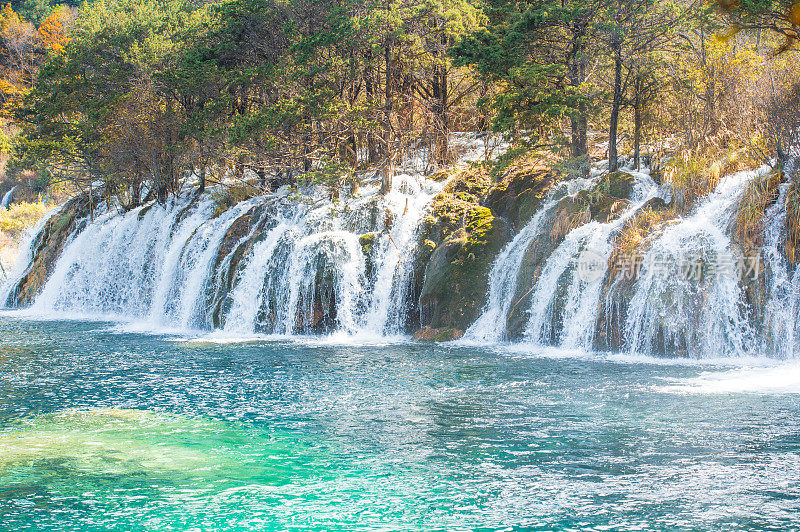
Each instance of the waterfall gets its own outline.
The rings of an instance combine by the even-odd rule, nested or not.
[[[786,203],[791,184],[787,182],[779,185],[779,192],[777,200],[765,213],[765,222],[763,253],[767,270],[769,274],[767,278],[769,295],[765,307],[764,323],[765,327],[764,351],[769,352],[781,358],[791,358],[800,348],[800,283],[800,268],[792,268],[781,249],[786,239]],[[786,163],[783,174],[792,178],[800,164],[800,157],[796,154]]]
[[[555,186],[549,192],[532,218],[503,250],[494,262],[490,271],[487,302],[480,316],[465,333],[463,341],[470,342],[496,343],[505,340],[507,328],[507,318],[513,304],[521,266],[526,252],[543,231],[545,222],[562,199],[588,187],[596,183],[596,175],[588,179],[577,178]]]
[[[421,220],[427,205],[443,185],[414,175],[402,173],[395,177],[391,191],[382,197],[375,187],[332,213],[330,204],[308,209],[300,205],[280,212],[277,221],[252,248],[241,263],[228,298],[229,308],[225,315],[224,331],[234,334],[272,333],[277,334],[296,334],[316,330],[337,330],[351,335],[364,333],[377,336],[394,336],[404,333],[404,316],[410,303],[408,295]],[[372,249],[365,257],[359,237],[370,232],[374,234]]]
[[[325,189],[309,185],[295,198],[285,191],[244,201],[218,213],[213,190],[201,195],[186,193],[163,205],[152,203],[124,212],[95,210],[95,220],[79,219],[76,231],[68,238],[31,311],[39,315],[99,317],[136,322],[148,328],[208,329],[217,324],[225,333],[240,334],[270,333],[287,335],[339,331],[349,334],[399,335],[404,333],[421,222],[428,204],[445,185],[399,169],[390,192],[383,196],[376,181],[354,196],[331,202]],[[23,276],[20,272],[8,284],[6,298]],[[369,248],[362,247],[361,236],[374,233]]]
[[[329,189],[310,184],[248,199],[228,207],[218,201],[224,187],[182,194],[164,204],[150,203],[124,212],[112,204],[96,205],[94,219],[62,217],[61,231],[75,230],[64,242],[57,260],[45,272],[36,271],[26,297],[44,283],[30,310],[38,315],[97,317],[134,322],[146,329],[211,330],[233,337],[260,335],[342,334],[361,338],[402,336],[410,332],[423,264],[418,263],[421,230],[431,202],[447,183],[424,178],[420,157],[410,157],[406,166],[398,168],[389,193],[381,194],[378,179],[363,179],[359,192],[332,200]],[[769,167],[725,177],[691,212],[662,226],[645,241],[640,275],[624,281],[611,275],[611,257],[624,226],[657,196],[665,200],[668,190],[655,184],[648,171],[625,168],[624,192],[600,188],[616,186],[599,166],[587,178],[573,178],[552,185],[527,223],[492,261],[483,310],[463,336],[466,343],[497,343],[519,338],[524,346],[555,346],[566,349],[592,350],[603,318],[614,316],[614,340],[606,343],[651,356],[666,353],[719,356],[765,353],[784,358],[792,357],[800,347],[800,271],[789,262],[784,251],[789,184],[779,184],[777,201],[765,212],[763,255],[766,273],[749,285],[738,276],[709,268],[712,262],[734,263],[737,246],[731,239],[733,216],[750,181],[769,172]],[[0,301],[15,307],[18,287],[35,265],[31,260],[50,236],[46,217],[39,222],[19,262],[0,289]],[[564,232],[552,231],[555,218],[566,213],[581,215],[601,204],[595,219]],[[477,141],[468,147],[465,159],[479,156],[483,146]],[[687,276],[684,267],[690,260],[699,265],[696,277]],[[763,295],[763,314],[750,306],[750,301]]]
[[[0,209],[6,210],[10,208],[10,206],[13,201],[13,196],[14,190],[18,187],[14,186],[3,195],[2,200],[0,200]]]
[[[12,270],[7,275],[0,287],[0,307],[7,306],[14,307],[15,303],[16,290],[19,284],[30,267],[31,263],[34,258],[35,248],[43,230],[49,220],[57,211],[57,209],[50,209],[26,234],[25,241],[21,247],[21,251]]]
[[[362,326],[364,330],[383,335],[397,335],[402,333],[404,317],[403,310],[407,303],[408,289],[413,268],[413,261],[421,219],[427,206],[444,185],[431,182],[424,183],[414,179],[411,175],[403,174],[395,179],[392,190],[386,199],[386,207],[396,221],[391,230],[382,236],[377,243],[373,261],[375,265],[375,286]]]
[[[627,170],[633,176],[635,184],[630,205],[615,219],[606,223],[594,221],[571,230],[548,259],[534,287],[529,310],[529,318],[524,335],[527,342],[536,345],[553,345],[573,349],[591,349],[600,308],[600,298],[607,267],[613,248],[613,236],[617,234],[625,222],[630,218],[648,201],[656,196],[658,188],[650,177],[648,171],[637,172]],[[583,275],[579,268],[589,261],[596,267],[595,274]]]
[[[231,295],[232,303],[225,326],[227,332],[243,334],[251,334],[257,331],[257,322],[259,311],[265,303],[265,297],[276,289],[272,284],[275,279],[275,275],[270,275],[271,270],[270,265],[276,264],[276,251],[293,224],[283,221],[268,232],[263,240],[257,243],[253,249],[253,256],[241,273],[237,284]]]
[[[156,238],[158,259],[161,265],[158,272],[153,276],[152,301],[149,307],[148,316],[150,322],[159,325],[168,325],[169,317],[175,315],[179,301],[174,298],[174,292],[177,280],[181,276],[180,267],[185,248],[190,239],[213,212],[213,203],[204,201],[199,204],[190,206],[183,202],[177,202],[172,205],[171,213],[163,212],[168,216],[163,222],[161,229]],[[163,208],[155,204],[151,210],[156,209],[160,212]]]
[[[749,310],[746,305],[738,275],[729,268],[715,271],[704,265],[717,264],[731,265],[735,256],[728,233],[734,211],[748,184],[754,177],[764,175],[770,167],[764,167],[754,172],[741,172],[724,178],[691,215],[668,227],[647,249],[643,262],[644,270],[637,280],[629,306],[624,332],[629,349],[637,353],[652,354],[659,352],[691,353],[706,356],[738,356],[754,352],[755,334],[749,321]],[[685,269],[700,264],[702,269],[697,276],[687,275]]]

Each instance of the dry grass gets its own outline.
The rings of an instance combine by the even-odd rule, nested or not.
[[[738,205],[735,228],[736,240],[747,250],[753,249],[763,243],[763,224],[765,211],[774,204],[779,194],[778,188],[783,179],[782,172],[774,171],[759,179],[753,179],[748,185]]]
[[[219,187],[211,193],[216,206],[214,217],[218,216],[230,208],[243,201],[259,195],[262,192],[256,187],[246,183],[238,183]]]
[[[553,221],[553,225],[549,236],[551,240],[555,242],[560,241],[572,230],[585,224],[591,222],[591,213],[589,207],[587,206],[579,210],[575,211],[567,207],[562,207],[556,214]]]
[[[698,150],[684,150],[679,152],[666,163],[664,169],[665,180],[671,185],[675,204],[684,212],[690,210],[697,200],[707,196],[718,184],[722,178],[733,173],[753,167],[754,163],[746,155],[747,149],[733,150],[718,147],[714,144],[708,144]]]
[[[625,273],[618,266],[628,261],[635,261],[642,256],[649,241],[659,234],[662,229],[680,214],[674,209],[656,210],[645,208],[625,223],[621,232],[614,242],[614,249],[610,261],[614,275]]]
[[[785,252],[788,259],[792,264],[797,264],[800,258],[800,185],[797,181],[793,181],[786,198],[786,229]]]

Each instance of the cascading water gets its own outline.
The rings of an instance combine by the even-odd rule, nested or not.
[[[623,224],[649,200],[656,196],[658,188],[649,175],[648,171],[636,172],[628,170],[634,180],[634,187],[630,205],[615,219],[606,223],[594,221],[574,229],[567,234],[564,240],[548,259],[533,289],[528,323],[524,334],[526,342],[536,345],[556,345],[566,348],[591,349],[600,307],[600,298],[607,264],[613,250],[613,236],[622,228]],[[586,261],[590,261],[600,267],[595,275],[581,275],[578,268]]]
[[[28,269],[34,257],[34,248],[44,228],[57,209],[52,209],[43,216],[27,234],[26,242],[21,247],[22,251],[13,268],[8,274],[0,287],[0,306],[16,307],[15,302],[16,291],[20,282]]]
[[[68,312],[89,315],[108,315],[130,319],[150,318],[158,325],[178,325],[188,328],[203,325],[196,311],[203,294],[211,260],[225,230],[249,205],[245,202],[230,209],[218,217],[212,217],[214,204],[207,197],[196,201],[190,197],[183,197],[165,206],[156,204],[137,208],[121,215],[113,211],[99,216],[66,244],[53,272],[33,306],[32,311],[47,314]]]
[[[229,309],[225,316],[224,330],[229,333],[241,334],[264,333],[294,334],[317,329],[336,329],[353,335],[365,331],[374,335],[397,335],[403,332],[403,316],[405,312],[419,225],[426,206],[443,185],[417,176],[400,174],[395,177],[391,192],[382,197],[373,188],[333,213],[329,204],[306,211],[302,206],[280,213],[276,224],[265,232],[243,261],[229,297]],[[365,234],[370,237],[368,260],[358,240]]]
[[[214,191],[201,195],[187,193],[165,204],[149,204],[124,213],[96,208],[94,221],[78,219],[32,308],[35,313],[110,317],[142,323],[146,328],[221,329],[223,334],[239,337],[257,334],[287,335],[340,332],[350,335],[397,336],[407,332],[420,265],[416,263],[421,224],[430,202],[446,185],[422,177],[422,171],[401,167],[389,193],[381,194],[374,180],[354,196],[331,201],[325,189],[306,186],[296,198],[289,189],[247,200],[220,212]],[[759,341],[745,296],[746,286],[735,276],[704,274],[700,281],[679,275],[654,275],[653,265],[666,262],[674,266],[690,255],[707,262],[731,255],[731,217],[750,179],[769,170],[729,175],[690,215],[675,220],[645,248],[644,273],[629,284],[620,298],[619,341],[632,351],[650,354],[670,352],[719,356],[752,352],[756,345],[780,357],[793,357],[799,343],[800,276],[784,255],[787,184],[780,185],[778,201],[765,213],[766,226],[763,253],[766,265],[763,341]],[[469,343],[498,343],[522,333],[522,344],[589,350],[593,347],[604,288],[608,299],[616,296],[617,281],[609,286],[609,259],[621,228],[660,192],[647,171],[622,170],[632,176],[633,187],[622,211],[605,223],[593,220],[554,238],[548,221],[595,190],[605,176],[599,168],[587,179],[573,179],[553,185],[532,218],[494,260],[489,277],[486,305],[463,339]],[[0,290],[1,299],[15,307],[16,291],[34,254],[35,237],[27,255]],[[597,267],[589,279],[581,269],[587,259]],[[521,320],[517,308],[522,300],[528,315]],[[537,273],[524,271],[532,264],[541,265]],[[547,238],[542,247],[535,247],[540,236]],[[33,234],[47,226],[44,219]]]
[[[790,358],[800,350],[800,269],[796,268],[792,269],[782,250],[786,237],[786,203],[791,183],[781,183],[777,200],[765,213],[765,224],[763,254],[768,274],[768,285],[769,295],[765,308],[764,324],[765,328],[764,351],[772,353],[781,358]],[[800,156],[794,156],[785,165],[783,174],[792,178],[800,169]]]
[[[380,237],[374,257],[375,287],[364,320],[363,329],[385,335],[396,335],[402,333],[404,316],[403,310],[408,304],[408,289],[413,268],[413,262],[420,222],[427,206],[436,194],[443,188],[443,184],[432,182],[421,182],[406,174],[395,180],[391,193],[386,197],[386,207],[396,221],[391,230]]]
[[[30,309],[40,315],[102,316],[138,322],[148,328],[207,329],[217,325],[227,333],[242,335],[258,333],[293,334],[339,330],[353,335],[365,330],[374,335],[398,335],[404,332],[420,223],[428,203],[446,184],[426,179],[412,167],[420,161],[413,159],[398,171],[389,194],[379,194],[379,184],[365,185],[357,196],[331,202],[325,190],[313,186],[303,190],[302,198],[290,198],[285,190],[274,195],[247,200],[216,214],[217,206],[212,194],[184,194],[165,205],[149,204],[124,213],[95,211],[95,220],[79,219],[76,230],[67,240],[49,278]],[[250,229],[244,233],[234,229],[246,221]]]
[[[769,171],[769,166],[754,172],[741,172],[724,178],[693,214],[668,227],[648,248],[643,259],[643,272],[637,279],[633,296],[630,301],[625,326],[625,337],[630,351],[646,354],[661,352],[691,353],[706,356],[738,356],[753,352],[755,335],[748,318],[749,310],[744,300],[742,286],[736,271],[734,250],[728,233],[734,211],[750,180]]]
[[[507,325],[506,321],[514,301],[520,269],[526,252],[541,233],[548,216],[563,198],[585,189],[596,182],[596,175],[587,179],[577,178],[553,187],[548,193],[542,204],[528,223],[503,250],[494,262],[489,277],[489,286],[486,304],[480,316],[464,335],[464,342],[496,343],[505,340]]]
[[[14,191],[18,187],[14,186],[3,195],[2,200],[0,200],[0,209],[5,210],[9,208],[13,200]]]
[[[289,222],[283,221],[268,232],[262,241],[258,242],[253,248],[252,257],[240,274],[235,288],[231,294],[232,304],[228,313],[225,325],[225,330],[232,333],[250,334],[256,331],[259,312],[265,302],[266,295],[272,293],[276,289],[272,285],[275,275],[269,275],[271,264],[278,263],[275,259],[276,252],[292,226]]]

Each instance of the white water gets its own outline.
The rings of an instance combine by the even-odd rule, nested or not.
[[[625,328],[625,337],[631,351],[647,354],[664,351],[687,352],[702,356],[742,356],[752,353],[755,336],[748,319],[749,310],[744,303],[742,286],[736,271],[725,271],[720,267],[716,272],[704,266],[701,279],[685,275],[680,265],[695,264],[698,259],[705,265],[724,264],[735,256],[729,235],[734,210],[751,179],[767,172],[770,168],[764,167],[755,172],[741,172],[724,178],[693,214],[664,230],[663,234],[652,243],[644,256],[644,274],[639,276],[629,307]]]
[[[290,223],[283,221],[269,231],[263,240],[254,246],[252,258],[245,268],[241,271],[238,282],[231,295],[232,305],[225,326],[225,330],[230,333],[251,334],[257,330],[257,320],[259,311],[264,303],[266,294],[270,294],[273,290],[272,282],[274,277],[267,274],[270,265],[275,259],[275,253],[279,244],[291,227]]]
[[[684,394],[719,394],[742,393],[765,394],[800,394],[800,366],[796,362],[784,363],[776,366],[736,368],[722,371],[706,372],[697,377],[682,380],[673,384],[659,387],[659,391]]]
[[[442,188],[442,184],[424,183],[416,180],[411,176],[406,174],[396,178],[391,192],[386,199],[387,207],[396,221],[391,231],[381,236],[375,256],[377,271],[374,291],[364,320],[363,329],[385,335],[398,335],[403,331],[404,311],[407,305],[408,292],[413,266],[413,261],[421,219],[429,203]]]
[[[279,334],[286,335],[339,331],[352,335],[365,332],[377,336],[404,334],[409,305],[409,291],[421,222],[429,202],[445,186],[413,171],[421,162],[412,157],[406,167],[400,167],[388,195],[378,194],[379,184],[365,185],[357,196],[332,202],[323,188],[306,187],[298,198],[290,199],[287,191],[242,202],[214,217],[216,206],[211,193],[198,197],[188,193],[164,205],[152,204],[123,213],[97,211],[95,221],[81,220],[81,229],[69,237],[50,277],[29,311],[39,316],[101,317],[133,322],[139,330],[187,330],[210,329],[216,322],[229,335]],[[259,209],[260,219],[250,221],[250,229],[221,257],[220,248],[233,224]],[[371,251],[366,257],[359,239],[365,233],[375,233]],[[476,155],[479,141],[465,144],[469,156]],[[236,252],[242,254],[234,269],[230,264]]]
[[[526,225],[503,250],[494,262],[489,277],[489,285],[486,304],[480,316],[465,333],[464,342],[496,343],[506,339],[508,316],[514,302],[520,270],[525,254],[544,229],[543,225],[552,211],[564,197],[572,195],[596,182],[596,175],[588,179],[577,178],[553,187],[546,197],[537,211]]]
[[[0,285],[0,307],[7,306],[15,306],[14,293],[22,279],[28,270],[34,257],[34,247],[40,234],[48,221],[58,209],[51,209],[29,230],[26,233],[25,241],[21,247],[21,250],[13,268],[7,275],[2,285]]]
[[[793,272],[782,248],[785,242],[786,232],[786,202],[791,183],[784,183],[779,186],[779,195],[774,205],[769,208],[765,214],[765,228],[763,252],[765,264],[768,270],[768,284],[769,294],[765,309],[764,326],[765,339],[763,350],[781,358],[790,358],[800,350],[800,285],[800,269],[795,268]],[[800,168],[800,156],[794,156],[787,162],[783,173],[791,178]]]
[[[13,200],[13,196],[14,190],[18,187],[14,186],[4,194],[2,200],[0,200],[0,209],[4,209],[4,210],[9,208]]]
[[[32,311],[40,315],[107,316],[138,324],[143,329],[206,330],[216,325],[227,338],[338,332],[350,338],[391,337],[406,333],[406,320],[414,304],[410,291],[420,227],[430,201],[444,186],[408,169],[401,169],[389,194],[380,196],[377,183],[363,187],[358,195],[331,203],[324,190],[312,187],[302,191],[304,199],[288,199],[288,191],[243,202],[216,216],[212,196],[183,196],[165,205],[148,205],[123,214],[97,212],[93,224],[84,219],[68,241]],[[766,340],[760,343],[736,276],[706,276],[700,283],[674,275],[660,278],[651,271],[657,260],[678,264],[685,257],[698,256],[708,261],[731,252],[730,225],[734,210],[749,180],[768,169],[726,177],[692,214],[668,227],[646,250],[644,274],[635,283],[623,331],[629,353],[656,356],[665,351],[714,357],[759,355],[752,350],[758,345],[782,358],[793,357],[798,347],[798,277],[781,253],[786,185],[776,205],[768,211],[764,251],[769,296],[765,318]],[[533,289],[521,348],[553,346],[564,352],[592,350],[614,240],[625,222],[659,191],[646,172],[633,172],[635,185],[629,206],[612,223],[591,222],[570,231],[546,261]],[[506,325],[521,274],[525,255],[541,234],[550,230],[546,223],[561,198],[592,186],[598,174],[556,185],[529,222],[495,260],[490,274],[487,302],[479,319],[466,331],[465,342],[496,343],[507,340]],[[233,224],[254,212],[249,227],[223,256],[219,250]],[[29,252],[0,291],[1,300],[8,301],[31,259]],[[590,280],[581,275],[577,266],[589,254],[604,269]],[[365,255],[359,237],[374,232],[372,250]]]
[[[600,309],[600,297],[606,273],[585,277],[578,273],[579,261],[591,260],[602,266],[607,264],[613,250],[613,238],[628,219],[632,216],[649,200],[656,196],[658,188],[649,176],[649,172],[632,172],[635,182],[631,203],[619,217],[608,223],[593,221],[572,230],[548,259],[534,288],[527,327],[524,334],[526,342],[535,345],[555,345],[569,349],[591,349],[596,329],[597,319]]]

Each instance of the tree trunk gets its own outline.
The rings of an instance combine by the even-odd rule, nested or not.
[[[448,74],[446,65],[441,65],[434,76],[434,82],[433,86],[435,129],[434,133],[435,137],[436,159],[437,165],[442,166],[449,162],[449,126],[447,114],[447,108],[448,90],[447,86],[448,80]]]
[[[386,72],[385,77],[384,135],[385,158],[386,160],[383,174],[381,192],[386,195],[391,189],[394,169],[393,165],[395,153],[393,123],[394,105],[394,89],[396,72],[393,64],[391,43],[387,40],[384,51],[385,68]]]
[[[374,109],[375,103],[375,85],[374,72],[372,62],[372,53],[367,53],[366,64],[364,72],[365,82],[365,90],[369,107]],[[366,136],[368,161],[370,165],[377,164],[380,158],[378,143],[373,128],[369,128]]]
[[[584,44],[584,32],[581,23],[579,22],[573,26],[569,66],[569,77],[570,85],[577,89],[585,81],[586,71],[586,55],[583,50]],[[578,104],[577,108],[570,118],[571,132],[571,154],[573,158],[580,158],[588,155],[588,140],[587,136],[588,112],[586,102],[581,100]]]
[[[93,198],[93,194],[91,177],[90,176],[89,189],[89,193],[88,197],[89,201],[90,219],[90,222],[94,223],[94,215]]]
[[[201,164],[199,179],[199,192],[202,193],[205,191],[206,185],[206,168],[205,164]]]
[[[449,122],[447,114],[448,109],[447,106],[449,96],[448,91],[448,68],[445,55],[448,48],[448,37],[443,33],[439,43],[441,56],[437,58],[440,63],[436,67],[433,77],[432,94],[434,100],[433,105],[435,128],[434,135],[436,155],[436,162],[439,167],[449,163]]]
[[[614,172],[618,170],[618,162],[617,143],[619,114],[622,101],[622,68],[621,45],[617,36],[612,39],[612,48],[614,55],[614,74],[613,97],[609,129],[609,171]]]
[[[641,166],[641,151],[640,147],[641,141],[642,119],[641,98],[642,82],[641,77],[638,72],[634,80],[634,161],[636,170],[639,171]]]

